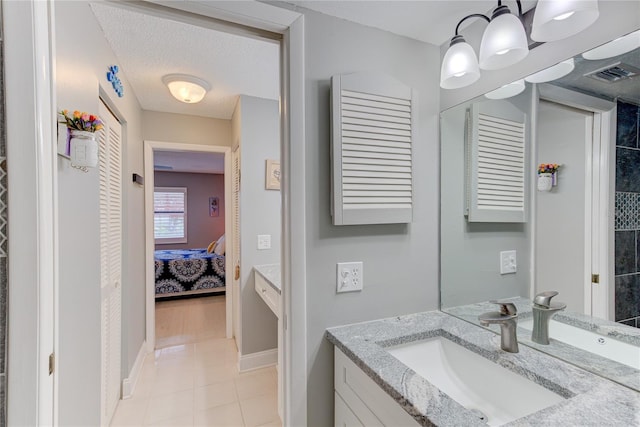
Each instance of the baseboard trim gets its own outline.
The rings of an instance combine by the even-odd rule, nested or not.
[[[277,365],[278,357],[278,348],[263,351],[244,355],[238,352],[238,368],[240,372],[244,372],[262,368]]]
[[[145,340],[141,346],[138,353],[133,366],[127,378],[123,379],[122,384],[122,399],[128,399],[132,397],[142,368],[147,351],[146,352],[147,344]]]

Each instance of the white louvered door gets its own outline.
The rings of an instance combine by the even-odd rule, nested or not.
[[[240,148],[238,144],[232,154],[232,177],[233,181],[232,210],[233,214],[232,231],[233,250],[232,257],[233,274],[232,289],[233,333],[237,340],[239,336],[238,331],[240,326],[239,315],[239,307],[240,297],[239,293],[240,285],[240,196],[241,177],[240,160]]]
[[[526,115],[505,101],[493,101],[489,103],[474,104],[470,110],[468,123],[467,172],[468,176],[467,197],[467,213],[469,222],[525,222],[526,181],[525,176],[526,154]]]
[[[360,73],[332,77],[332,114],[333,208],[333,225],[399,223],[406,223],[412,221],[412,144],[415,139],[414,117],[415,111],[415,93],[411,88],[388,76],[376,74]]]
[[[101,426],[108,426],[111,420],[121,393],[120,381],[121,377],[121,291],[122,269],[122,149],[122,132],[121,125],[109,110],[101,102],[99,111],[99,115],[106,127],[98,134],[99,150],[100,198],[100,248],[101,270],[101,340],[102,344],[101,355]]]

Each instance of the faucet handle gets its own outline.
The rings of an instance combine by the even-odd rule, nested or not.
[[[515,305],[512,301],[504,299],[505,300],[491,300],[488,302],[500,305],[500,313],[503,315],[510,315],[512,316],[517,315],[517,309]]]
[[[551,306],[551,300],[554,296],[558,295],[558,291],[545,291],[540,293],[539,293],[535,296],[534,300],[534,304],[548,308]]]

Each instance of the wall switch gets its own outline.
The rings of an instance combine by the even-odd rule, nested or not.
[[[516,273],[517,269],[516,252],[517,251],[514,250],[510,251],[500,251],[500,274],[507,274]]]
[[[346,262],[346,263],[337,263],[337,293],[346,292],[361,291],[363,288],[363,262]]]
[[[260,250],[266,250],[271,248],[271,235],[259,235],[257,236],[258,240],[257,249]]]

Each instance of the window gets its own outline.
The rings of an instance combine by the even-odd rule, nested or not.
[[[156,187],[154,190],[154,228],[155,244],[187,243],[187,189],[182,187]]]

